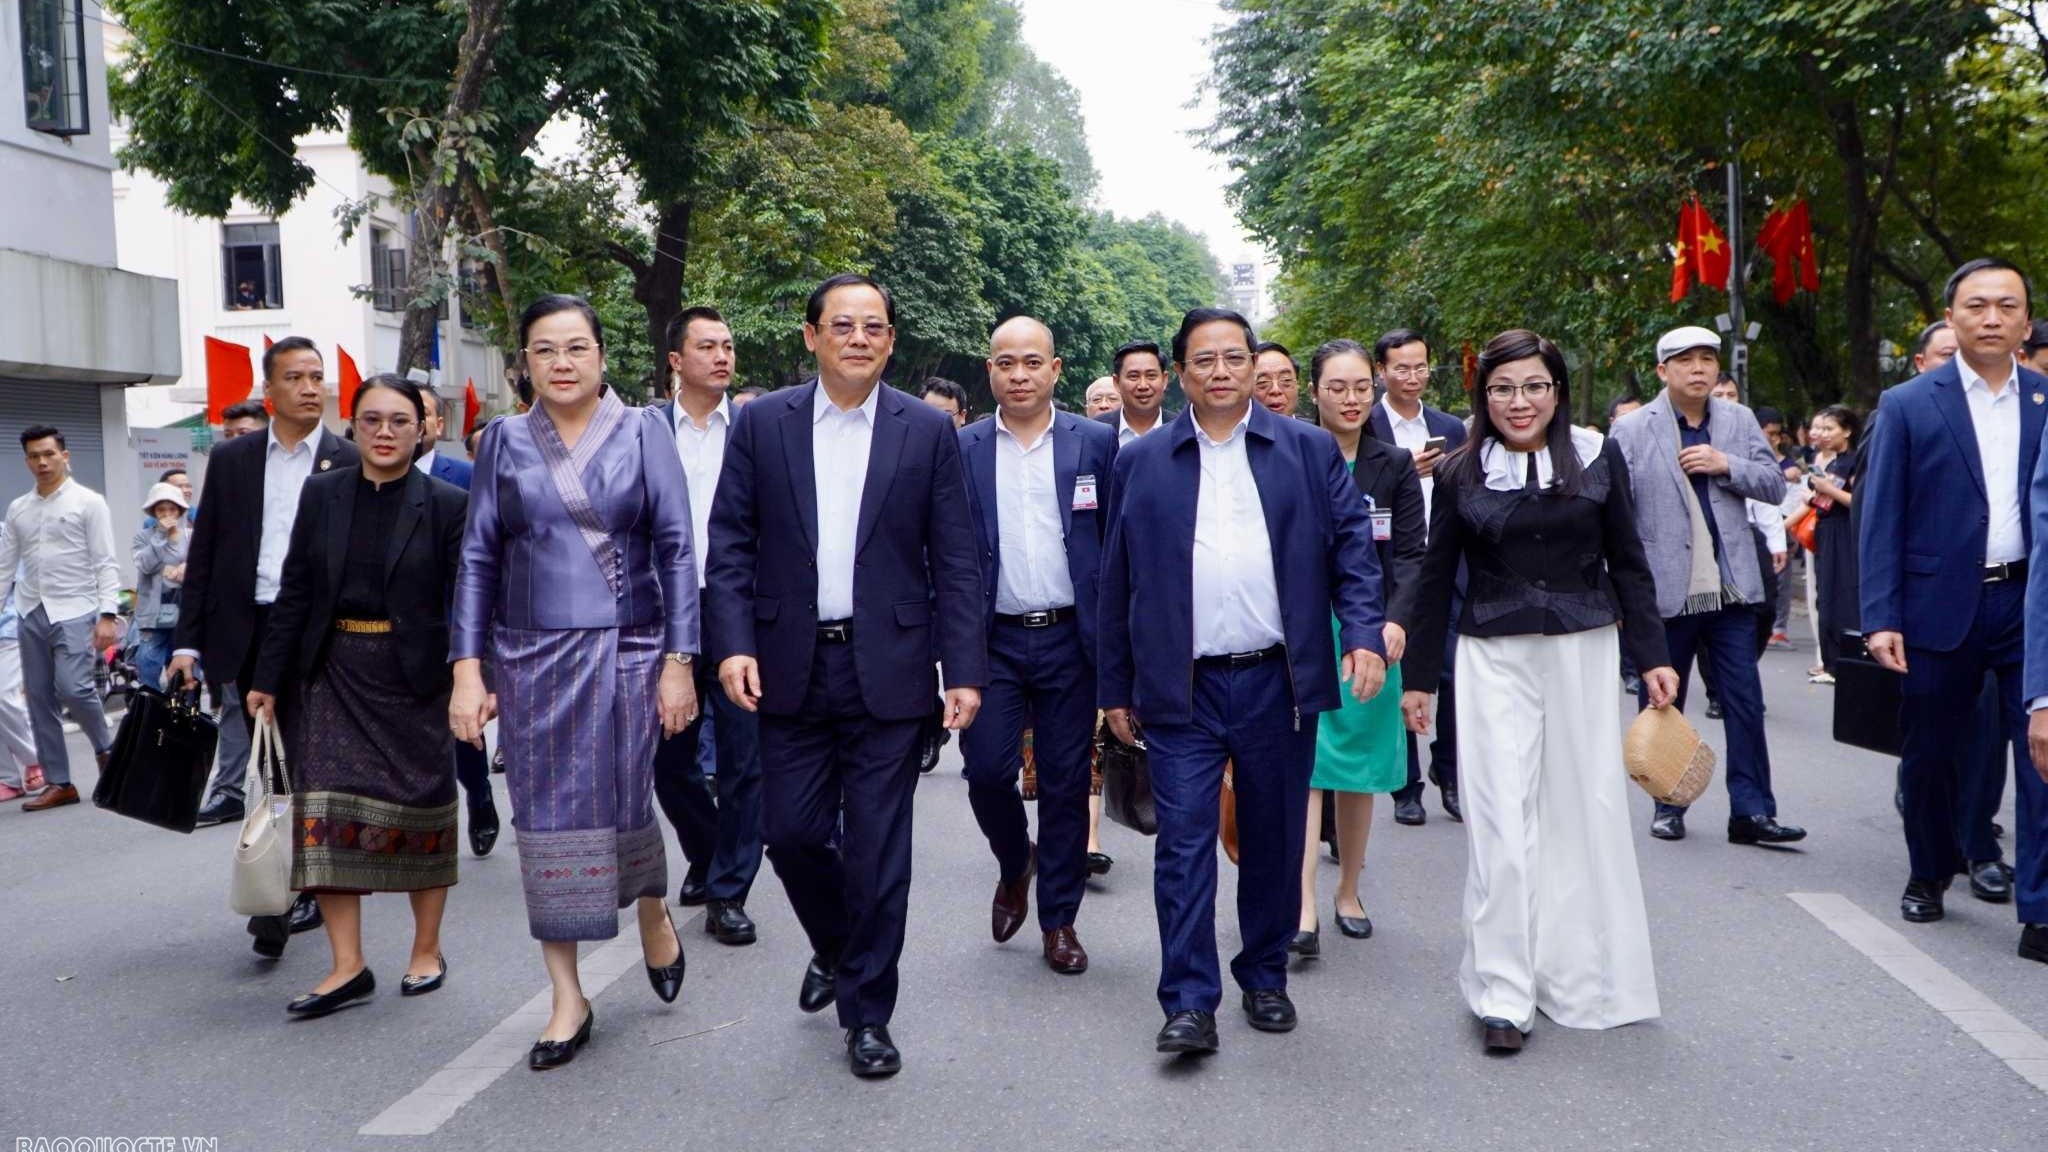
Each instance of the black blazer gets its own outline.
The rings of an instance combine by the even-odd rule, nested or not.
[[[208,512],[195,522],[175,635],[175,648],[199,651],[207,679],[215,684],[239,678],[252,652],[256,574],[262,526],[268,433],[253,433],[219,444],[210,452],[200,500]],[[312,478],[359,463],[358,448],[332,431],[322,429]]]
[[[385,557],[387,607],[398,643],[400,671],[415,694],[426,698],[448,692],[452,682],[449,654],[448,611],[460,559],[468,497],[461,489],[413,469],[408,471],[397,520]],[[351,467],[314,475],[303,490],[281,583],[251,688],[274,696],[288,679],[303,683],[313,678],[325,659],[343,577],[360,469]]]
[[[1391,540],[1374,541],[1380,562],[1387,619],[1407,629],[1412,627],[1413,605],[1425,553],[1426,524],[1420,479],[1414,468],[1412,455],[1406,450],[1367,435],[1361,436],[1351,472],[1362,494],[1371,498],[1374,508],[1392,511]]]
[[[1446,455],[1463,445],[1468,435],[1464,422],[1453,416],[1424,404],[1422,408],[1423,421],[1430,436],[1444,438]],[[1369,410],[1368,425],[1371,436],[1385,443],[1394,444],[1390,418],[1381,400],[1376,400]]]

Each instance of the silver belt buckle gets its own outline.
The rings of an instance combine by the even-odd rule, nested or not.
[[[1050,626],[1053,622],[1053,612],[1045,610],[1023,613],[1021,619],[1022,626],[1029,628],[1041,628]]]

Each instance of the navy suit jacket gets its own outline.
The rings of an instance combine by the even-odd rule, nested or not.
[[[1338,661],[1329,622],[1334,608],[1345,650],[1366,649],[1384,656],[1382,575],[1364,503],[1333,436],[1317,426],[1277,415],[1253,403],[1246,450],[1269,534],[1295,705],[1303,713],[1339,708]],[[1182,723],[1192,719],[1193,553],[1200,461],[1193,412],[1185,409],[1172,424],[1127,446],[1117,456],[1114,506],[1101,579],[1098,694],[1101,707],[1134,707],[1141,723]]]
[[[470,489],[474,466],[470,462],[453,458],[444,453],[437,451],[428,473],[433,477],[455,486],[466,492]]]
[[[880,389],[856,533],[852,646],[863,703],[877,719],[906,720],[929,716],[937,687],[934,659],[944,662],[948,687],[983,687],[988,682],[982,575],[957,436],[950,417],[885,384]],[[763,714],[792,716],[801,710],[809,684],[818,623],[817,516],[813,438],[815,381],[762,396],[740,410],[730,431],[710,518],[706,597],[707,649],[718,660],[746,654],[759,660]]]
[[[1422,410],[1425,424],[1430,436],[1446,438],[1445,450],[1446,454],[1462,446],[1468,436],[1464,421],[1424,404]],[[1376,401],[1369,410],[1368,426],[1373,437],[1387,444],[1395,444],[1390,418],[1383,403]]]
[[[1113,468],[1118,446],[1116,432],[1096,421],[1056,410],[1053,415],[1052,436],[1056,493],[1061,513],[1069,575],[1075,591],[1075,603],[1084,646],[1091,663],[1097,660],[1097,621],[1099,570],[1113,483]],[[987,625],[993,622],[1001,559],[998,513],[996,452],[999,435],[993,415],[959,431],[962,455],[969,479],[969,494],[981,540]],[[1097,493],[1094,509],[1073,509],[1076,476],[1093,476]]]
[[[1958,648],[1969,635],[1982,591],[1989,515],[1984,473],[1972,417],[1955,360],[1885,391],[1863,452],[1855,505],[1860,512],[1859,565],[1862,632],[1899,631],[1910,646],[1944,653]],[[2044,419],[2048,414],[2048,379],[2023,367],[2019,369],[2021,520],[2031,544],[2029,478],[2034,476]]]

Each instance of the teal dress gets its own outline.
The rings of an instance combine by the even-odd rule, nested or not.
[[[1402,685],[1400,665],[1394,663],[1388,670],[1383,689],[1369,701],[1360,703],[1351,695],[1347,684],[1341,689],[1342,705],[1338,710],[1321,714],[1318,720],[1315,764],[1311,782],[1311,788],[1360,793],[1391,793],[1407,783],[1407,739],[1400,708]],[[1342,631],[1333,616],[1333,631]],[[1340,635],[1337,650],[1343,651]]]

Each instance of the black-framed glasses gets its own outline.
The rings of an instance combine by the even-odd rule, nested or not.
[[[1516,384],[1501,383],[1488,385],[1485,390],[1490,401],[1506,403],[1512,401],[1518,393],[1532,401],[1539,400],[1551,394],[1556,387],[1555,382],[1547,380],[1537,380]]]

